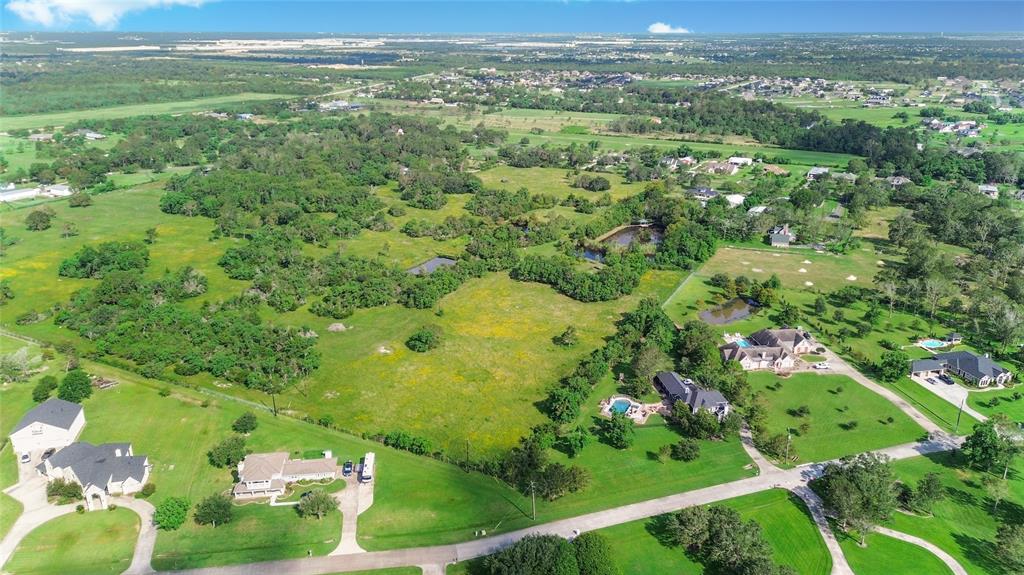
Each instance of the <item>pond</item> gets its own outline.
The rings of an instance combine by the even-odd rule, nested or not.
[[[661,243],[663,235],[662,230],[650,225],[630,225],[622,228],[602,240],[602,243],[625,248],[634,243],[640,243],[652,245],[657,245]]]
[[[727,324],[742,319],[746,318],[753,314],[757,307],[747,300],[740,298],[734,298],[716,307],[700,312],[699,318],[706,323],[716,325]]]

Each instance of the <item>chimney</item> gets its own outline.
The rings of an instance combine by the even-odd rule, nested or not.
[[[330,459],[332,456],[332,450],[324,450],[323,453],[323,457],[326,459]]]
[[[122,455],[122,450],[119,448],[115,448],[115,456],[117,457],[121,457]]]

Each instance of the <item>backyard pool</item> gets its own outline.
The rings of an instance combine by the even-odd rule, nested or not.
[[[740,339],[735,342],[737,346],[743,348],[750,347],[750,343],[746,340],[744,339]]]
[[[918,345],[926,349],[936,349],[946,347],[947,343],[939,340],[928,338],[930,339],[919,340]]]
[[[632,404],[632,402],[627,399],[617,399],[612,403],[611,407],[611,411],[618,414],[625,413],[629,409]]]

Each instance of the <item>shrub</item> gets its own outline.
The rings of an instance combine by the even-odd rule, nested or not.
[[[47,498],[56,498],[59,504],[67,504],[84,498],[80,485],[71,481],[63,479],[55,479],[47,484],[46,490]]]
[[[314,489],[306,494],[302,497],[298,506],[298,512],[303,517],[315,517],[319,520],[333,511],[337,508],[337,503],[332,496],[321,489]]]
[[[250,412],[246,412],[233,422],[232,427],[233,430],[238,433],[246,434],[250,433],[256,429],[258,425],[258,421],[254,413]]]
[[[159,390],[158,394],[162,397],[167,397],[171,395],[171,391],[169,387],[164,387]]]
[[[75,509],[76,513],[80,514],[84,514],[85,510],[85,506],[81,504],[77,504]]]
[[[38,209],[33,211],[26,217],[25,221],[26,229],[33,231],[40,231],[48,229],[51,225],[51,221],[53,216],[51,212],[42,209]]]
[[[676,443],[671,446],[671,458],[685,462],[696,460],[700,455],[700,445],[696,440],[685,438]]]
[[[621,572],[618,568],[606,537],[597,532],[586,532],[575,538],[572,543],[575,550],[580,575],[617,575]]]
[[[441,331],[439,327],[434,325],[428,325],[422,327],[412,334],[405,343],[410,350],[421,353],[431,350],[439,346],[441,342]]]
[[[49,398],[54,390],[58,388],[58,381],[56,377],[51,375],[48,375],[41,378],[33,389],[32,396],[35,402],[40,403]]]
[[[78,207],[87,207],[93,204],[92,198],[89,194],[82,192],[73,193],[69,198],[69,207],[75,208]]]
[[[140,495],[143,497],[149,497],[153,495],[156,490],[156,485],[152,482],[147,482],[140,491]]]
[[[154,523],[161,529],[166,530],[177,530],[185,521],[190,507],[190,503],[187,499],[180,497],[170,497],[159,504],[156,508],[153,518]]]

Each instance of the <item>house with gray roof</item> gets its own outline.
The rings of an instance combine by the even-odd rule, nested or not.
[[[789,247],[796,239],[796,234],[792,232],[787,224],[782,224],[771,229],[768,234],[769,244],[774,247]]]
[[[1012,379],[1013,373],[994,361],[987,355],[978,355],[968,351],[954,351],[936,354],[933,358],[912,361],[910,371],[912,376],[923,377],[928,377],[945,374],[951,372],[959,376],[965,380],[983,388],[993,384],[1004,385]]]
[[[86,442],[76,442],[58,451],[38,466],[37,471],[49,480],[61,479],[81,485],[88,509],[102,509],[107,507],[110,495],[128,495],[139,492],[149,478],[150,466],[147,456],[134,456],[131,443],[111,443],[96,445]]]
[[[829,168],[821,167],[813,167],[807,172],[806,178],[808,181],[812,181],[816,180],[830,172]]]
[[[51,449],[58,449],[71,445],[78,437],[86,422],[82,405],[54,398],[45,401],[27,412],[13,429],[9,436],[15,452],[22,453],[29,453]]]
[[[726,417],[730,411],[730,405],[724,396],[719,391],[706,389],[698,385],[690,379],[682,379],[676,372],[659,372],[654,379],[656,385],[673,404],[681,402],[687,405],[693,414],[702,409],[710,412],[716,416],[720,421]]]

